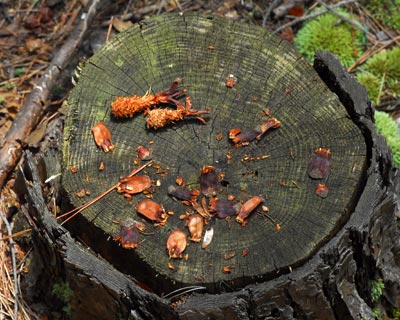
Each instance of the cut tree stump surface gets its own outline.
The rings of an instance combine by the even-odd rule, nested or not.
[[[141,220],[134,207],[145,195],[135,195],[131,202],[115,191],[82,212],[82,217],[69,224],[85,243],[124,272],[131,274],[157,292],[166,292],[172,288],[198,284],[207,286],[210,292],[219,291],[221,284],[231,287],[239,287],[285,273],[304,262],[336,233],[354,209],[364,182],[367,163],[367,148],[364,136],[335,94],[330,91],[312,67],[295,52],[291,45],[260,28],[218,18],[194,14],[176,15],[169,14],[141,22],[114,38],[85,63],[76,86],[68,100],[69,113],[65,127],[63,185],[73,206],[80,206],[103,192],[136,167],[137,147],[141,145],[152,149],[154,164],[143,171],[162,185],[154,188],[153,199],[175,213],[163,227],[155,227],[148,220],[146,233],[136,250],[122,249],[112,238],[119,234],[119,223],[129,218]],[[282,227],[279,232],[271,220],[253,212],[244,227],[234,221],[217,220],[210,222],[214,229],[214,237],[209,247],[203,250],[199,243],[190,242],[185,251],[189,259],[169,259],[166,249],[166,240],[171,231],[178,228],[188,232],[179,216],[190,208],[168,196],[167,190],[180,175],[190,188],[199,189],[200,168],[208,165],[215,166],[224,179],[221,183],[221,199],[231,194],[244,201],[253,196],[262,196],[272,218]],[[115,119],[111,113],[111,104],[117,96],[143,95],[150,89],[153,94],[167,89],[176,78],[182,78],[179,88],[186,88],[195,109],[211,108],[205,125],[194,119],[171,124],[159,130],[147,130],[143,113],[126,120]],[[260,141],[241,148],[233,148],[228,138],[228,130],[234,128],[254,128],[267,119],[263,112],[267,107],[282,124],[280,128],[267,133]],[[307,166],[316,148],[328,148],[332,153],[330,173],[324,179],[314,180],[307,175]],[[114,152],[104,153],[94,143],[91,128],[101,120],[111,130]],[[324,200],[314,193],[318,183],[326,184],[330,191]],[[224,81],[231,73],[238,79],[236,87],[228,88]],[[90,196],[78,197],[76,191],[90,190]],[[243,159],[264,155],[269,157],[256,161]],[[232,259],[224,260],[225,253],[236,253]],[[223,266],[231,266],[231,273],[223,273]],[[105,165],[105,171],[98,170],[101,160]],[[78,173],[71,173],[71,166],[77,167]],[[243,249],[249,249],[248,256],[242,256]],[[169,262],[174,263],[174,271],[167,267]]]

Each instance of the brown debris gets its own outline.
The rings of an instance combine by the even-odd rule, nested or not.
[[[196,242],[200,242],[202,238],[202,235],[204,223],[204,219],[200,214],[196,213],[188,216],[186,226],[187,226],[191,236],[190,236],[189,240]]]
[[[317,149],[316,149],[314,154],[311,158],[308,167],[308,175],[313,179],[323,179],[329,172],[331,164],[331,154],[330,150],[323,148],[319,148]]]
[[[240,203],[236,201],[232,200],[224,199],[217,199],[213,201],[210,204],[209,208],[211,212],[214,212],[217,217],[221,219],[225,219],[227,217],[231,216],[236,215],[240,208]]]
[[[131,195],[143,192],[145,190],[151,187],[152,183],[151,179],[146,175],[141,175],[143,176],[133,176],[129,177],[121,178],[119,183],[117,187],[117,192],[120,193],[124,193],[124,197],[131,198],[130,194]]]
[[[259,196],[254,196],[245,202],[241,207],[238,213],[237,214],[236,221],[244,226],[244,223],[246,223],[246,220],[250,213],[254,211],[257,206],[262,202],[263,202],[263,198]]]
[[[236,254],[233,252],[226,252],[228,253],[224,253],[223,257],[225,260],[229,260],[233,258]]]
[[[245,248],[244,250],[243,248],[242,255],[243,257],[247,256],[249,254],[250,250],[249,248]]]
[[[225,79],[225,83],[228,88],[234,88],[232,87],[236,86],[237,82],[237,78],[232,74],[231,74]]]
[[[81,198],[85,196],[85,189],[82,188],[82,189],[78,191],[75,193],[77,196],[77,197]]]
[[[178,186],[182,186],[184,183],[183,177],[179,176],[180,177],[177,177],[175,181]]]
[[[148,148],[143,147],[145,146],[140,145],[137,149],[137,152],[139,159],[144,160],[151,160],[152,158],[152,149]]]
[[[213,196],[217,194],[218,192],[219,177],[216,171],[216,168],[212,166],[205,166],[201,168],[200,173],[200,188],[202,193],[207,197]]]
[[[235,267],[234,263],[233,265],[224,266],[223,269],[223,273],[228,274],[230,274],[231,273],[233,268],[235,268]]]
[[[147,128],[156,130],[161,128],[171,123],[175,123],[189,117],[199,120],[202,124],[206,124],[206,120],[199,115],[207,114],[211,111],[208,109],[200,110],[196,110],[191,107],[191,101],[190,97],[187,97],[186,100],[185,106],[184,106],[178,102],[177,109],[173,110],[169,109],[163,109],[157,108],[151,110],[147,112],[148,117],[146,121]]]
[[[113,240],[118,241],[124,249],[136,249],[139,243],[139,237],[140,231],[144,231],[144,227],[143,224],[137,222],[132,219],[127,219],[127,221],[126,222],[121,224],[120,227],[120,232],[118,236],[113,238]]]
[[[168,254],[170,258],[183,258],[183,252],[186,248],[187,244],[187,237],[185,233],[181,230],[179,229],[174,229],[168,237],[166,245]]]
[[[149,199],[144,199],[146,200],[141,200],[136,207],[137,212],[144,216],[150,220],[156,222],[160,225],[164,225],[168,219],[168,215],[165,211],[162,205],[161,205],[154,201]]]
[[[93,134],[96,145],[105,152],[108,152],[114,150],[115,146],[112,144],[111,139],[111,134],[109,130],[106,125],[102,122],[98,122],[91,129]]]
[[[316,195],[322,198],[326,198],[328,196],[329,190],[327,186],[323,184],[318,184],[316,189],[315,192]]]
[[[170,185],[168,188],[168,194],[175,198],[179,200],[187,201],[191,201],[193,198],[194,192],[185,187],[181,186],[176,186]]]
[[[228,131],[228,136],[230,140],[234,143],[234,147],[237,148],[249,145],[252,141],[261,139],[269,129],[275,129],[281,127],[281,122],[275,118],[271,117],[253,129],[249,129],[243,130],[239,128],[233,128]]]

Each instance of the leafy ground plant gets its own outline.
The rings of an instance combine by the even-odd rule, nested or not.
[[[299,31],[295,38],[295,43],[300,53],[306,56],[308,60],[313,61],[316,50],[329,50],[338,56],[343,65],[348,66],[354,63],[361,54],[363,50],[363,33],[348,23],[341,21],[339,17],[330,13],[326,13],[306,23]],[[338,9],[335,11],[349,19],[351,18],[349,13],[343,9]]]
[[[396,167],[400,167],[400,137],[398,128],[396,123],[387,113],[380,111],[375,111],[375,125],[377,129],[386,139],[387,143],[390,147],[392,151],[393,162]]]
[[[383,280],[379,278],[380,279],[374,280],[370,280],[369,283],[371,294],[371,299],[374,304],[376,304],[380,299],[383,293],[383,291],[385,287]],[[381,311],[378,306],[375,306],[372,310],[373,315],[374,319],[381,319]]]
[[[383,280],[381,279],[376,279],[378,280],[373,280],[369,281],[369,284],[371,292],[371,299],[373,303],[374,303],[378,302],[381,297],[383,293],[383,290],[385,286]]]

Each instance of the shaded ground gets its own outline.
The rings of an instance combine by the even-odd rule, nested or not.
[[[14,120],[35,84],[43,75],[50,62],[71,34],[82,17],[82,9],[90,5],[89,1],[30,0],[22,1],[0,0],[0,141],[4,141],[7,133],[12,126]],[[72,86],[71,79],[77,64],[97,51],[110,37],[142,19],[166,12],[184,12],[196,10],[205,13],[214,14],[276,30],[289,22],[301,18],[307,10],[316,5],[310,1],[229,1],[180,1],[176,0],[152,1],[116,1],[107,4],[90,26],[90,31],[67,66],[62,72],[55,86],[50,89],[49,98],[42,102],[42,114],[38,125],[33,125],[33,132],[22,143],[22,149],[39,150],[48,126],[52,119],[63,119],[62,103]],[[14,314],[14,294],[15,290],[13,273],[17,272],[19,278],[29,271],[29,239],[24,239],[19,245],[15,245],[15,254],[10,251],[8,241],[0,241],[0,311],[10,317]],[[364,62],[368,57],[385,47],[389,48],[399,43],[399,34],[389,30],[369,17],[369,13],[353,3],[348,7],[359,15],[359,19],[378,40],[366,42],[367,48],[365,55],[359,57],[359,63]],[[24,228],[25,220],[19,209],[19,201],[15,192],[14,173],[8,176],[0,198],[0,211],[3,217],[8,217],[7,221],[0,219],[1,235],[7,234],[7,223],[10,222],[14,232]],[[47,314],[44,305],[28,306],[19,294],[20,300],[18,312],[20,319],[38,318],[38,313]],[[282,30],[278,35],[286,40],[291,41],[301,26],[300,22]],[[16,256],[17,263],[16,270],[12,268],[11,256]],[[396,118],[400,116],[396,110],[394,101],[391,107]],[[356,70],[357,64],[351,69]]]

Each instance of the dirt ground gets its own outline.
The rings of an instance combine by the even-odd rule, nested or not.
[[[182,12],[195,11],[222,16],[227,18],[265,27],[271,30],[283,29],[277,35],[288,41],[292,41],[302,24],[304,18],[317,3],[313,1],[293,0],[270,0],[266,1],[234,0],[223,1],[147,0],[138,1],[126,0],[111,1],[69,0],[0,0],[0,141],[2,146],[8,139],[18,139],[17,151],[9,154],[12,159],[12,169],[24,160],[19,151],[26,149],[36,152],[40,149],[46,126],[51,119],[63,117],[62,103],[66,98],[73,85],[71,79],[78,64],[98,50],[107,40],[140,20],[167,12]],[[42,319],[53,318],[55,310],[47,310],[45,303],[33,305],[29,301],[29,296],[24,297],[18,288],[19,281],[29,270],[29,257],[30,251],[29,240],[19,243],[16,237],[17,242],[10,247],[11,240],[0,241],[0,319]],[[361,4],[350,1],[341,1],[357,15],[367,29],[380,40],[366,42],[367,50],[350,69],[354,71],[371,56],[383,49],[392,47],[399,44],[399,32],[388,29],[378,21],[373,20]],[[6,175],[0,198],[0,238],[14,232],[15,217],[23,215],[19,211],[19,200],[14,188],[14,169]],[[47,91],[40,96],[41,101],[33,100],[31,104],[39,104],[39,116],[31,117],[23,110],[30,105],[25,106],[35,85],[42,80],[51,62],[55,57],[61,60],[60,71]],[[70,44],[73,54],[68,55],[60,48],[68,41],[82,18],[82,12],[86,12],[93,2],[102,3],[103,7],[92,21],[82,41]],[[13,124],[21,127],[23,134],[12,132]],[[25,122],[16,121],[19,112],[24,112]],[[392,108],[394,118],[399,120],[400,112]],[[328,6],[340,1],[325,1]],[[383,32],[387,35],[383,38],[378,36]],[[294,21],[293,25],[284,27],[289,23]]]

